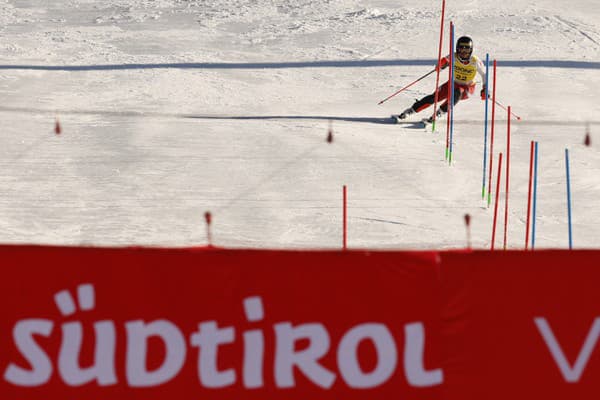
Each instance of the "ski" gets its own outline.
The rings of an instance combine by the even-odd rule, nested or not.
[[[391,114],[391,119],[392,123],[397,124],[413,124],[418,123],[407,118],[399,118],[401,117],[397,114],[393,114],[392,116]]]
[[[402,119],[396,114],[392,114],[391,117],[392,123],[397,124],[404,124],[425,129],[426,128],[432,124],[432,122],[430,122],[428,118],[424,118],[420,120],[414,121],[413,119],[412,121],[407,119],[407,118]]]

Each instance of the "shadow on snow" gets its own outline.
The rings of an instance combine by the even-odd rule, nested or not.
[[[272,120],[301,120],[324,121],[334,121],[391,125],[400,125],[412,129],[422,129],[423,125],[420,120],[409,120],[396,122],[391,116],[381,117],[330,116],[324,115],[218,115],[152,112],[132,111],[90,110],[44,109],[21,107],[0,106],[0,113],[48,114],[53,116],[80,115],[97,115],[115,118],[153,118],[209,120],[251,121]],[[565,126],[600,125],[600,120],[589,120],[585,121],[575,120],[558,120],[527,119],[512,122],[516,125],[541,126]],[[482,120],[455,119],[454,124],[476,125],[483,124]],[[497,122],[505,122],[505,119],[496,119]]]
[[[0,65],[0,70],[31,70],[54,71],[95,71],[118,70],[155,69],[275,69],[302,68],[356,68],[402,66],[435,66],[437,59],[389,59],[387,60],[347,60],[283,62],[228,63],[146,63],[91,65]],[[600,69],[600,62],[561,60],[507,60],[498,62],[498,66],[503,67],[535,68],[596,69]]]

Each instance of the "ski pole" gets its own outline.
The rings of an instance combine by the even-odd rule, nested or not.
[[[422,76],[408,85],[400,89],[396,92],[384,99],[379,102],[378,105],[380,105],[386,101],[390,99],[400,93],[413,85],[431,74],[436,71],[435,67],[434,69],[430,71],[426,74]]]
[[[508,111],[508,108],[501,103],[497,100],[494,99],[493,101],[499,106],[503,109]],[[514,112],[510,111],[510,115],[511,113],[517,120],[521,120],[521,117],[515,114]]]

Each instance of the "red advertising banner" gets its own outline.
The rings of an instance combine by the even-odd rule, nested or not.
[[[439,399],[445,378],[442,370],[440,265],[437,253],[260,251],[187,249],[112,249],[0,246],[0,399],[116,399],[136,397],[147,399],[364,399]]]
[[[445,399],[589,399],[600,397],[600,289],[600,251],[587,251],[483,252],[469,253],[442,253],[443,306],[442,317],[444,349],[443,362]]]
[[[591,399],[600,394],[600,289],[600,251],[473,252],[261,251],[206,249],[113,249],[0,246],[0,399],[14,399],[189,398],[234,399],[445,399],[454,400],[523,398],[566,399]]]

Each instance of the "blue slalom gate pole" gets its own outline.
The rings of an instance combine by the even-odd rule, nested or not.
[[[571,201],[570,181],[569,160],[569,154],[568,149],[565,149],[566,176],[567,178],[567,194],[568,216],[568,222],[569,244],[569,249],[571,250],[573,246],[572,239],[572,234]]]
[[[483,161],[483,167],[482,190],[482,199],[485,200],[485,189],[486,173],[487,151],[487,141],[488,119],[488,102],[489,98],[488,94],[489,88],[488,90],[489,76],[489,52],[486,56],[486,78],[485,85],[486,89],[485,94],[486,97],[485,102],[485,107],[484,138]]]
[[[450,119],[450,125],[449,162],[449,166],[452,161],[453,137],[454,108],[454,83],[455,71],[454,66],[456,49],[454,47],[454,39],[455,35],[454,30],[454,24],[451,27],[451,35],[450,39],[452,46],[452,52],[450,61],[451,63],[451,78],[450,83],[451,95],[449,100],[448,98],[448,106],[451,111],[449,115]]]
[[[534,151],[534,171],[533,194],[533,198],[532,221],[532,241],[531,245],[532,251],[535,247],[535,241],[536,223],[535,225],[536,217],[536,213],[537,193],[538,159],[538,142],[535,142]]]

